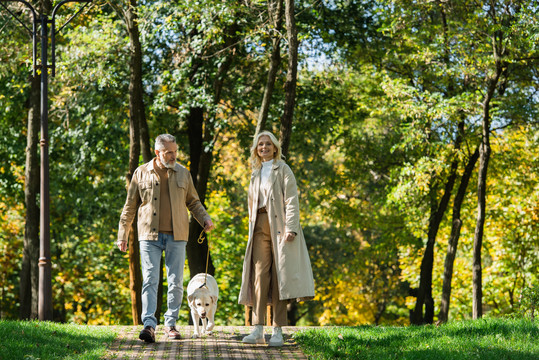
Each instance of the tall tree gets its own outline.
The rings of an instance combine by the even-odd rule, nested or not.
[[[139,158],[142,149],[143,161],[150,161],[153,157],[151,153],[149,141],[149,132],[145,112],[143,84],[143,54],[140,36],[138,5],[137,0],[119,2],[111,1],[109,3],[125,22],[130,43],[130,57],[129,66],[130,70],[129,93],[130,144],[129,167],[129,172],[127,176],[127,185],[131,180],[133,174],[139,163]],[[141,298],[142,277],[140,267],[140,258],[138,238],[136,228],[136,221],[134,221],[129,241],[130,282],[133,319],[134,324],[140,324],[142,311]],[[162,283],[162,275],[159,283]]]
[[[501,71],[496,71],[496,75],[488,80],[489,84],[483,104],[482,132],[480,149],[479,166],[479,172],[477,190],[477,221],[474,235],[473,254],[473,318],[476,319],[482,317],[482,268],[481,257],[485,218],[486,214],[486,186],[488,166],[491,153],[490,138],[490,103],[496,89]]]
[[[215,144],[222,129],[228,127],[232,104],[231,97],[247,99],[241,91],[242,83],[249,78],[241,67],[251,65],[244,47],[250,46],[245,40],[253,26],[253,20],[259,18],[245,10],[251,6],[258,9],[261,4],[249,3],[211,1],[195,3],[178,3],[173,6],[167,1],[157,1],[152,3],[145,15],[151,26],[146,27],[146,37],[149,41],[150,50],[148,53],[149,63],[153,70],[161,73],[153,81],[161,85],[152,88],[154,97],[154,114],[159,113],[159,120],[151,122],[153,128],[166,129],[177,136],[179,140],[180,151],[189,154],[183,160],[190,171],[199,196],[203,204],[207,199],[207,189],[211,173]],[[199,272],[205,271],[208,252],[207,241],[199,245],[197,241],[202,229],[195,220],[190,222],[190,237],[187,247],[187,258],[190,272],[192,276]],[[213,273],[213,259],[209,256],[208,272]],[[238,82],[229,82],[230,77],[238,77]],[[168,121],[162,120],[168,116]]]
[[[282,154],[287,158],[289,148],[296,97],[298,56],[298,52],[299,44],[297,34],[295,7],[294,0],[285,0],[285,14],[287,34],[288,44],[288,63],[285,86],[285,101],[283,114],[281,120],[280,139],[282,150]]]
[[[271,1],[273,0],[268,0],[268,14],[269,20],[272,25],[271,31],[272,47],[269,67],[266,84],[264,91],[263,97],[258,116],[255,134],[255,138],[261,131],[265,129],[273,92],[278,69],[281,63],[281,37],[283,9],[283,0]]]
[[[142,93],[142,51],[139,36],[138,16],[136,12],[137,6],[136,0],[130,0],[124,11],[124,17],[130,41],[130,60],[129,105],[130,141],[129,164],[129,172],[127,176],[126,186],[128,187],[134,173],[139,164],[139,157],[141,145],[140,130],[142,119],[145,115]],[[142,309],[141,299],[142,283],[142,276],[140,268],[140,255],[138,233],[135,219],[129,239],[129,257],[130,283],[132,306],[133,324],[140,325]]]
[[[448,320],[451,292],[451,285],[453,274],[454,261],[455,259],[462,225],[461,210],[468,186],[470,178],[473,172],[476,163],[479,157],[479,148],[477,148],[471,156],[470,156],[460,180],[459,187],[454,199],[453,204],[451,230],[444,266],[444,270],[442,292],[442,297],[438,319],[439,322],[445,322]]]
[[[202,204],[205,204],[207,189],[213,157],[214,145],[218,135],[216,127],[217,120],[214,115],[205,113],[203,108],[194,105],[189,112],[189,136],[191,167],[190,169],[194,184]],[[191,221],[187,249],[188,264],[191,276],[202,272],[215,273],[215,268],[210,254],[208,241],[198,241],[203,228],[195,221]],[[237,44],[239,28],[237,23],[234,21],[225,28],[225,39],[220,50],[225,52],[212,81],[212,107],[217,106],[222,100],[222,92],[226,77],[232,63],[234,54],[233,49]],[[200,74],[193,74],[192,78],[200,77]],[[195,62],[201,62],[203,58],[199,58]]]
[[[485,81],[482,91],[484,95],[481,105],[482,110],[481,117],[481,140],[479,150],[479,169],[477,189],[477,217],[474,235],[473,252],[473,297],[472,314],[474,319],[482,317],[483,313],[482,306],[483,301],[482,282],[482,262],[481,257],[483,242],[486,212],[487,177],[491,151],[490,137],[492,114],[496,107],[495,102],[496,97],[503,97],[507,88],[512,80],[513,75],[519,67],[527,66],[522,62],[535,57],[528,52],[529,46],[527,42],[519,39],[526,30],[522,30],[522,14],[533,9],[538,12],[537,4],[531,4],[526,1],[492,0],[482,9],[485,13],[484,24],[485,43],[489,44],[490,50],[484,71]],[[508,71],[512,63],[514,68]]]
[[[412,201],[419,212],[412,212],[422,217],[422,213],[428,213],[430,217],[419,222],[428,224],[425,229],[420,224],[410,226],[426,234],[426,242],[421,261],[419,276],[419,286],[411,292],[416,298],[416,304],[410,314],[410,323],[415,324],[432,323],[434,319],[434,301],[432,291],[436,239],[452,194],[460,164],[459,152],[464,139],[462,114],[467,107],[467,103],[460,98],[466,90],[465,83],[450,75],[454,66],[450,37],[445,10],[441,4],[421,3],[418,9],[412,9],[407,1],[399,1],[398,5],[404,16],[395,20],[393,11],[389,10],[387,14],[392,30],[391,41],[385,44],[392,49],[392,57],[381,59],[390,76],[391,87],[386,87],[386,92],[390,97],[401,92],[406,102],[399,105],[403,107],[402,122],[403,133],[402,148],[406,150],[409,158],[402,169],[402,179],[408,178],[408,174],[414,174],[405,182],[399,179],[400,184],[396,188],[400,193],[401,186],[409,187],[411,181],[416,183],[406,191],[412,190],[408,201]],[[407,202],[400,198],[402,208]],[[432,54],[429,46],[435,49],[436,53]],[[417,48],[423,49],[418,56]],[[374,56],[381,55],[373,51]],[[423,183],[419,186],[419,177]],[[412,219],[414,215],[407,215]]]
[[[208,183],[210,178],[215,145],[220,129],[226,125],[227,120],[223,113],[226,101],[224,93],[234,92],[234,84],[224,85],[231,71],[235,71],[234,62],[242,60],[237,54],[242,32],[241,24],[244,20],[243,3],[209,2],[193,4],[179,4],[170,8],[167,2],[156,2],[156,9],[166,12],[169,19],[174,21],[163,21],[159,17],[152,20],[163,25],[156,33],[156,37],[161,35],[168,36],[172,33],[175,40],[166,45],[170,46],[158,62],[167,63],[163,80],[166,84],[166,90],[158,95],[166,97],[167,106],[181,110],[173,128],[178,136],[187,135],[186,141],[189,145],[186,150],[189,154],[188,164],[195,187],[202,203],[206,202]],[[206,270],[206,260],[208,256],[208,248],[207,241],[197,242],[203,228],[193,219],[190,223],[189,239],[187,246],[187,258],[191,277]],[[209,255],[208,272],[214,273],[213,261]],[[186,131],[181,133],[182,125]],[[156,42],[163,41],[156,38]]]
[[[452,162],[450,172],[445,185],[441,199],[437,202],[436,196],[432,196],[432,204],[428,230],[428,238],[421,264],[420,273],[420,282],[417,294],[416,304],[411,316],[410,320],[412,324],[419,325],[424,323],[431,324],[434,320],[434,300],[432,294],[432,277],[434,262],[434,246],[440,225],[448,205],[455,181],[457,176],[458,160],[454,159]],[[462,139],[459,133],[455,142],[455,148],[459,150]],[[436,190],[431,188],[431,193]]]
[[[422,106],[433,101],[440,108],[427,123],[426,144],[431,144],[431,139],[437,139],[441,146],[447,138],[447,129],[454,128],[455,121],[462,121],[460,114],[466,114],[465,124],[470,124],[467,133],[468,140],[476,133],[481,134],[480,163],[478,190],[478,208],[474,252],[474,289],[480,297],[480,277],[481,267],[480,251],[485,212],[484,195],[490,148],[489,139],[491,110],[490,105],[498,89],[503,97],[503,89],[507,84],[507,52],[503,47],[510,43],[521,46],[515,36],[513,42],[503,37],[502,27],[521,33],[514,21],[495,19],[491,13],[508,11],[518,17],[519,8],[530,9],[530,2],[520,2],[514,6],[508,2],[492,1],[485,6],[440,2],[421,3],[415,6],[407,0],[392,2],[392,9],[386,13],[390,21],[390,28],[396,30],[391,35],[391,41],[400,48],[395,50],[395,55],[382,60],[392,77],[406,81],[405,88],[417,97],[415,103],[409,103],[407,112],[415,119],[414,111],[428,116],[431,111],[423,112]],[[421,317],[424,296],[429,293],[432,282],[432,255],[436,224],[433,219],[441,220],[442,208],[432,207],[425,252],[421,267],[419,294],[411,319],[412,323],[433,322],[433,303],[425,309],[425,318]],[[438,177],[431,177],[432,169],[425,168],[429,180],[428,186],[431,194],[438,196],[438,191],[434,186],[438,181]],[[405,142],[409,144],[423,127],[423,123],[413,131]],[[442,191],[439,204],[446,204],[451,192]],[[455,171],[447,172],[446,185],[454,181]],[[426,157],[420,154],[415,172]],[[464,32],[471,33],[470,38],[458,36]],[[447,151],[457,147],[443,145]],[[420,55],[417,49],[426,49]],[[500,77],[505,78],[498,86]],[[481,125],[475,121],[482,118]],[[446,133],[445,137],[438,137],[442,133]],[[431,149],[438,153],[436,147]],[[418,125],[417,119],[412,122]],[[487,79],[483,84],[482,79]]]

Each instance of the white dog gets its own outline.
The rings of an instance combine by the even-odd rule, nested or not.
[[[191,314],[194,326],[194,332],[193,337],[195,338],[199,337],[203,334],[211,335],[215,324],[214,321],[214,317],[216,312],[219,292],[218,286],[216,280],[211,275],[203,273],[199,273],[191,279],[188,285],[187,290],[188,303],[191,310]],[[202,320],[202,329],[200,329],[200,320]]]

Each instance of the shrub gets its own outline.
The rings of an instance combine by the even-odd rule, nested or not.
[[[532,321],[534,320],[535,311],[539,303],[539,284],[534,284],[534,285],[527,287],[523,289],[520,298],[520,310],[521,314],[525,317],[525,316],[529,315]]]

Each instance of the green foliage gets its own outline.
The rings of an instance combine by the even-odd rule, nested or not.
[[[406,291],[416,283],[432,204],[440,197],[453,160],[459,161],[458,175],[480,138],[478,127],[486,77],[493,71],[492,39],[503,41],[508,71],[504,73],[491,106],[493,156],[489,171],[487,220],[484,243],[484,307],[492,316],[516,313],[523,288],[538,282],[538,190],[537,83],[538,6],[526,0],[518,10],[512,2],[496,0],[497,8],[512,10],[492,16],[494,9],[471,2],[379,1],[357,0],[298,3],[298,27],[303,44],[289,160],[299,185],[302,221],[315,276],[316,300],[299,305],[300,324],[406,324],[411,299]],[[118,218],[124,201],[128,151],[129,40],[123,23],[109,6],[94,6],[63,30],[57,38],[57,76],[50,79],[50,108],[49,112],[52,264],[55,320],[95,324],[131,323],[128,259],[114,248]],[[243,308],[237,304],[247,233],[247,188],[250,177],[248,156],[266,77],[273,28],[267,18],[267,1],[227,2],[209,0],[187,3],[164,1],[139,2],[138,11],[143,49],[144,96],[151,136],[167,131],[178,136],[181,163],[189,167],[188,112],[191,107],[203,108],[205,124],[213,128],[214,159],[205,203],[217,227],[208,239],[221,293],[217,322],[221,324],[243,324]],[[0,226],[2,318],[18,317],[18,283],[24,226],[24,175],[31,47],[27,37],[9,22],[0,34],[0,149]],[[469,316],[471,299],[471,247],[476,210],[474,185],[470,185],[462,210],[463,228],[455,265],[450,317],[458,320]],[[433,288],[434,300],[439,301],[444,257],[451,224],[445,216],[436,243]],[[282,59],[267,127],[278,135],[286,64],[286,41],[282,41]],[[356,351],[334,340],[334,356]],[[461,149],[454,147],[460,122],[465,128]],[[427,357],[429,352],[409,349],[404,353]],[[184,304],[180,322],[187,323],[190,314]],[[453,342],[448,343],[458,349],[479,344]],[[224,83],[219,99],[214,91],[220,80]],[[449,347],[436,350],[438,355],[451,354]],[[417,341],[414,346],[420,348],[433,343]],[[520,355],[516,352],[494,354],[504,357]]]
[[[95,114],[84,122],[65,128],[60,126],[51,133],[51,200],[51,248],[55,273],[55,298],[64,308],[60,310],[63,319],[76,322],[106,324],[125,322],[129,317],[124,314],[129,310],[125,300],[127,295],[128,277],[127,269],[121,269],[127,265],[126,258],[114,251],[118,213],[124,202],[125,184],[120,167],[110,160],[110,153],[121,153],[124,148],[122,127],[120,122],[103,119],[96,121],[99,117]]]
[[[381,92],[374,79],[356,74],[349,69],[336,68],[311,78],[304,77],[298,88],[298,120],[291,146],[293,156],[290,160],[295,170],[302,201],[302,210],[304,230],[313,266],[317,291],[316,302],[307,305],[314,316],[310,315],[308,321],[317,321],[321,324],[375,323],[402,322],[407,316],[401,310],[406,288],[399,280],[399,260],[394,246],[396,237],[395,226],[400,220],[385,205],[385,196],[390,162],[399,163],[398,151],[393,158],[387,157],[386,153],[400,136],[390,130],[391,124],[388,118],[378,119],[373,117],[370,111]],[[406,232],[400,232],[401,241],[410,237]]]
[[[241,284],[244,257],[248,234],[247,189],[251,174],[247,158],[244,153],[245,149],[233,141],[234,133],[225,132],[216,147],[221,150],[215,160],[216,165],[214,169],[212,178],[209,183],[209,195],[206,204],[209,213],[216,227],[209,235],[209,244],[213,263],[216,269],[215,276],[219,285],[220,295],[216,320],[218,325],[244,325],[244,306],[238,304],[238,297]]]
[[[231,97],[238,98],[241,93],[237,88],[242,86],[241,81],[234,82],[234,76],[243,76],[240,72],[231,71],[232,79],[223,79],[218,68],[225,66],[241,68],[244,57],[243,49],[237,47],[250,31],[252,16],[245,5],[226,2],[202,1],[194,3],[179,3],[172,7],[168,1],[157,1],[142,7],[142,15],[145,20],[142,27],[147,50],[145,65],[147,69],[146,79],[151,98],[151,116],[156,118],[156,127],[162,127],[164,123],[168,123],[168,129],[183,130],[185,120],[191,107],[204,109],[209,119],[219,128],[221,122],[227,122],[220,115],[224,109],[219,103],[222,99],[217,99],[214,88],[217,82],[224,81],[229,85],[224,87],[221,95],[226,101]],[[227,60],[231,51],[241,51],[243,56],[234,56]]]
[[[486,320],[451,322],[438,327],[433,326],[419,327],[375,327],[371,326],[351,327],[332,327],[308,330],[294,334],[294,338],[311,359],[467,359],[471,357],[479,359],[532,359],[539,356],[539,346],[533,339],[539,335],[539,326],[535,323],[520,319],[515,320],[503,319],[484,319]]]
[[[44,360],[69,359],[92,360],[102,359],[108,345],[110,345],[117,335],[112,328],[91,326],[83,326],[71,324],[61,324],[49,322],[30,321],[26,322],[20,322],[0,320],[0,335],[3,340],[0,346],[0,358],[18,360],[39,359]]]
[[[530,317],[533,321],[535,317],[535,312],[539,306],[539,283],[531,286],[526,287],[522,290],[520,300],[520,312],[525,316],[529,314]]]
[[[4,144],[0,148],[0,156],[3,160],[0,166],[0,199],[13,203],[23,201],[22,191],[24,182],[23,177],[24,169],[20,164],[24,164],[26,154],[25,150],[26,138],[26,111],[24,105],[28,98],[29,84],[24,81],[27,79],[28,74],[23,71],[26,68],[7,67],[14,73],[5,72],[4,61],[1,69],[0,67],[0,109],[2,109],[2,114],[0,117],[0,143]],[[11,56],[17,58],[21,53],[13,53],[13,49],[10,50]],[[0,53],[5,49],[0,46]]]
[[[2,269],[0,276],[0,311],[3,318],[17,319],[18,315],[18,293],[19,273],[21,258],[18,251],[13,251],[22,248],[22,242],[24,227],[23,208],[20,204],[11,207],[0,201],[0,251],[2,255],[0,258],[0,266]]]
[[[248,218],[245,213],[246,208],[240,203],[232,204],[224,193],[211,193],[210,214],[216,225],[216,229],[210,234],[209,239],[213,263],[216,268],[216,278],[219,286],[220,298],[218,306],[217,325],[244,325],[244,306],[238,304],[238,298],[241,282],[241,277],[243,265],[243,259],[247,242]]]

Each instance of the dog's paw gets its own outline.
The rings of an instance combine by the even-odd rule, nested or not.
[[[213,332],[210,330],[206,331],[205,334],[209,336],[213,335]]]
[[[195,339],[200,337],[200,334],[196,333],[193,333],[192,338]]]

